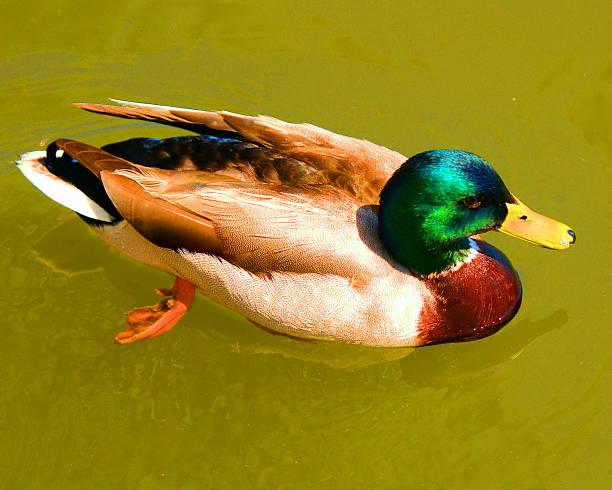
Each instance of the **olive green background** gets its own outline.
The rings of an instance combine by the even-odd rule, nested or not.
[[[0,36],[0,335],[0,489],[336,489],[340,488],[515,489],[601,489],[610,487],[610,378],[609,249],[612,68],[609,1],[539,1],[263,1],[89,1],[3,2]],[[524,280],[524,305],[514,321],[497,334],[481,341],[408,350],[387,350],[304,343],[268,334],[202,296],[175,331],[151,341],[125,346],[112,344],[126,310],[154,302],[153,288],[170,286],[171,277],[127,260],[104,246],[72,213],[45,198],[23,178],[10,162],[23,152],[40,148],[56,137],[71,137],[97,145],[130,137],[180,134],[175,130],[88,114],[70,107],[69,102],[102,102],[108,97],[182,106],[267,114],[298,123],[304,121],[387,145],[407,155],[434,148],[459,148],[478,153],[493,163],[512,192],[534,209],[572,225],[579,239],[569,252],[552,252],[497,234],[487,237],[508,255]]]

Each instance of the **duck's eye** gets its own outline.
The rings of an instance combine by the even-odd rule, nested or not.
[[[471,209],[475,209],[481,206],[482,202],[481,198],[480,198],[476,196],[469,196],[459,201],[461,204],[467,208]]]

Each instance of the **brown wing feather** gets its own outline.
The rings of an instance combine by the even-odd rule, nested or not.
[[[237,137],[254,142],[290,157],[307,163],[319,170],[325,182],[335,186],[362,204],[370,204],[377,203],[380,191],[391,175],[406,159],[402,154],[364,140],[343,136],[309,124],[295,124],[264,116],[253,117],[226,112],[213,112],[137,103],[118,101],[123,107],[94,104],[78,104],[78,106],[90,111],[116,116],[148,120],[182,127],[198,132],[205,132],[211,129],[216,131],[233,132]]]
[[[211,221],[190,212],[161,199],[154,197],[134,181],[112,172],[119,170],[127,170],[135,172],[147,172],[152,178],[166,179],[175,173],[184,180],[192,178],[203,172],[174,172],[143,167],[122,159],[91,145],[69,139],[61,139],[54,142],[57,147],[63,150],[102,180],[106,192],[121,215],[140,233],[156,245],[169,248],[182,248],[197,252],[220,253],[221,247]],[[200,181],[232,180],[231,178],[205,174],[200,176]]]
[[[226,123],[220,115],[214,112],[210,112],[153,105],[132,103],[134,107],[87,103],[74,103],[73,105],[90,112],[123,118],[150,121],[177,127],[202,134],[218,133],[229,133],[235,138],[239,138],[238,134]],[[223,136],[229,134],[219,134]]]
[[[337,134],[310,124],[295,124],[264,116],[253,117],[224,112],[220,112],[224,119],[228,124],[244,137],[298,160],[306,162],[319,170],[329,183],[339,188],[363,204],[377,203],[380,191],[395,170],[408,159],[396,152],[368,141]]]
[[[196,252],[203,252],[217,254],[221,254],[221,244],[216,235],[214,227],[211,221],[180,208],[164,200],[155,197],[150,194],[134,181],[124,176],[115,174],[109,171],[102,171],[101,178],[108,195],[122,216],[141,234],[150,241],[161,247],[172,248],[181,248]]]

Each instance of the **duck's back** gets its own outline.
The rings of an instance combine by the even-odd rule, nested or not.
[[[406,157],[392,150],[361,139],[340,135],[310,124],[295,124],[264,116],[246,116],[223,111],[214,112],[119,101],[123,106],[92,104],[76,104],[81,108],[98,113],[125,118],[147,120],[178,127],[198,133],[203,136],[170,138],[165,140],[136,139],[104,147],[111,153],[141,164],[175,169],[197,169],[219,173],[243,180],[256,180],[262,182],[276,182],[290,185],[301,184],[328,184],[341,190],[361,204],[376,204],[381,190],[394,171],[405,161]]]

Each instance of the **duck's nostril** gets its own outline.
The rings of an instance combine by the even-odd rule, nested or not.
[[[572,244],[576,242],[576,236],[574,231],[570,229],[568,230],[567,231],[568,235],[573,239],[569,242],[572,243]]]

